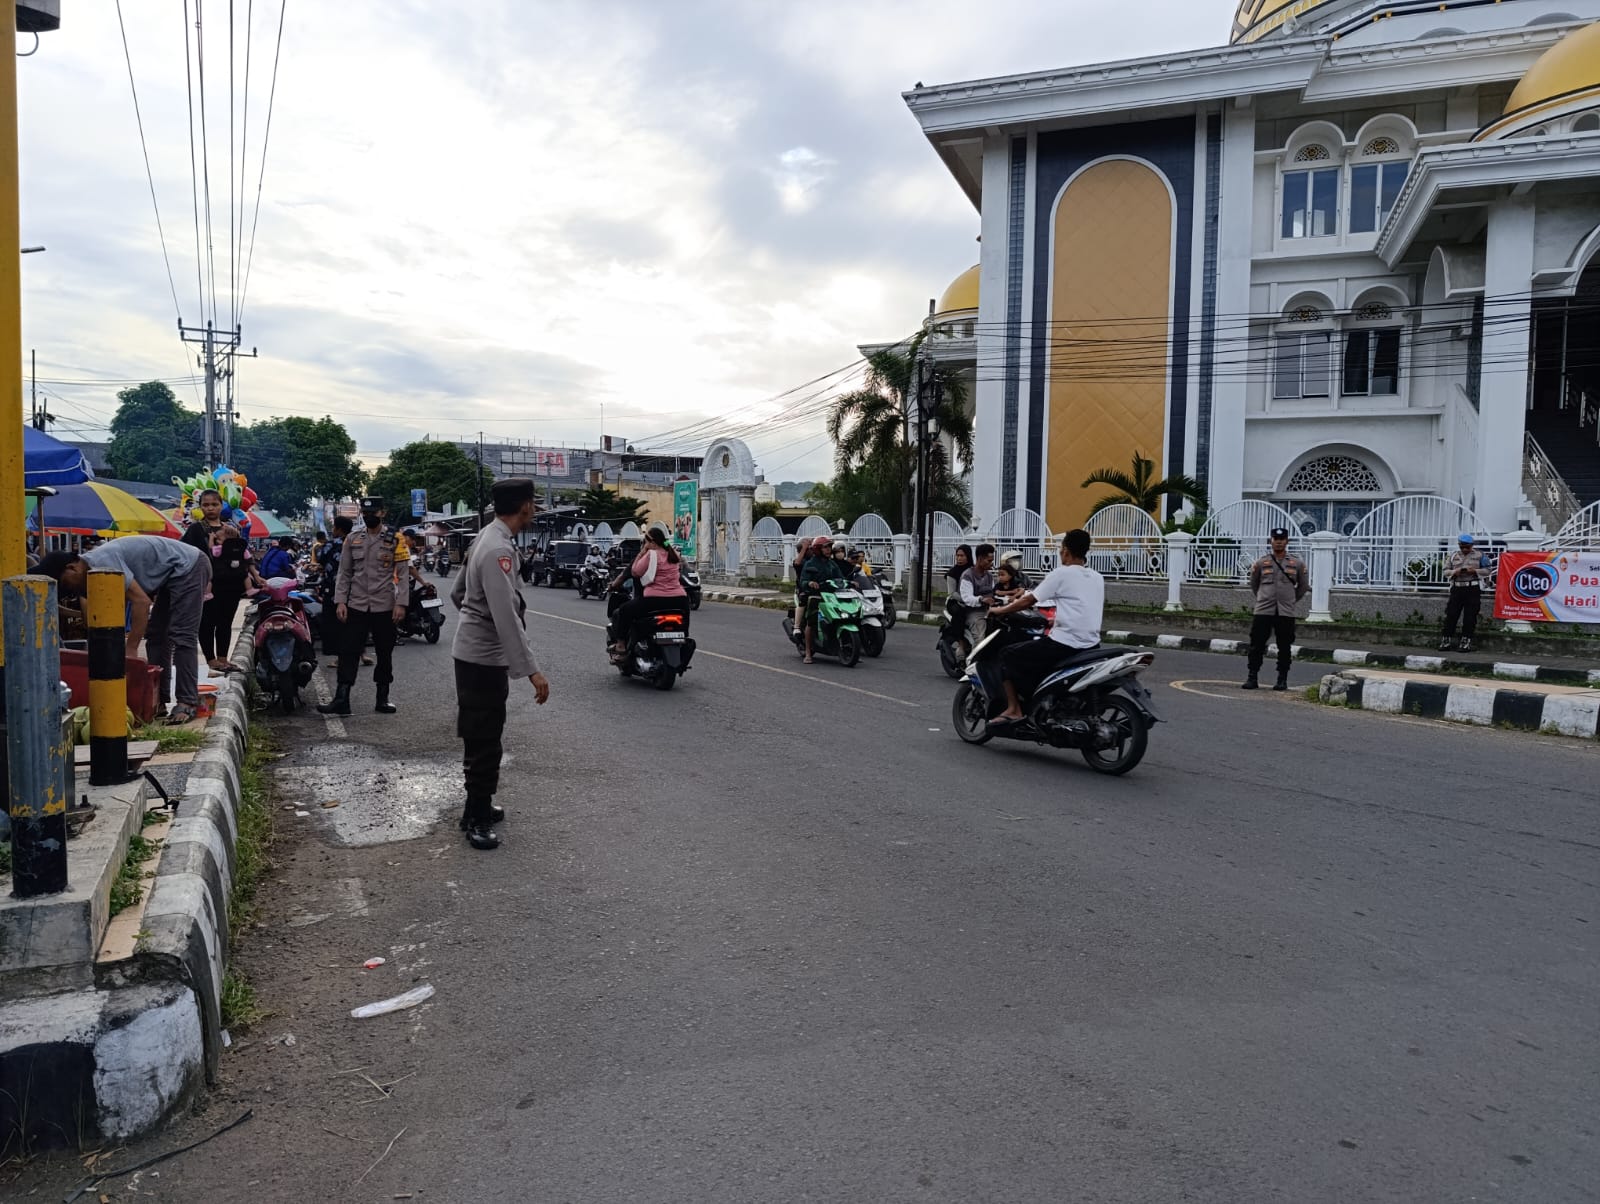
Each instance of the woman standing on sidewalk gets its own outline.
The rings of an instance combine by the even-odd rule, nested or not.
[[[227,670],[232,625],[247,585],[255,575],[251,552],[238,527],[222,522],[222,498],[216,490],[204,490],[198,501],[203,516],[186,529],[182,540],[211,558],[212,573],[211,590],[203,605],[198,638],[201,653],[211,670],[221,672]]]

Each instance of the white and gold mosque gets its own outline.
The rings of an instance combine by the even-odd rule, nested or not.
[[[1094,468],[1126,465],[1134,451],[1205,482],[1214,505],[1264,498],[1290,509],[1305,529],[1347,530],[1381,500],[1435,494],[1466,504],[1489,530],[1556,529],[1571,509],[1600,495],[1600,0],[1243,0],[1227,46],[928,87],[904,96],[934,149],[981,215],[981,262],[950,285],[928,322],[930,354],[971,375],[978,436],[972,502],[980,530],[1009,508],[1039,510],[1054,531],[1082,523],[1098,491],[1081,485]],[[1525,474],[1555,471],[1560,489],[1525,487]]]

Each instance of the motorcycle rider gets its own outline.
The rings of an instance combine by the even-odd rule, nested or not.
[[[608,629],[612,653],[620,655],[626,651],[627,634],[633,622],[641,615],[678,605],[687,610],[688,598],[680,577],[681,556],[670,543],[664,528],[653,526],[646,531],[644,544],[628,571],[639,583],[640,587],[633,599],[619,606],[612,612]]]
[[[1002,680],[1008,707],[990,723],[990,727],[1015,723],[1024,718],[1020,699],[1031,693],[1050,673],[1071,663],[1076,657],[1099,648],[1105,589],[1103,576],[1086,565],[1092,537],[1082,529],[1073,529],[1063,536],[1060,552],[1061,563],[1036,586],[1006,604],[990,608],[990,616],[999,617],[1042,604],[1056,606],[1053,627],[1046,637],[1021,643],[1005,650],[1001,660]]]
[[[814,664],[814,645],[819,601],[825,585],[831,585],[836,588],[847,583],[846,575],[832,555],[832,541],[828,535],[815,537],[810,546],[810,555],[801,568],[798,583],[798,592],[804,603],[804,664]]]
[[[977,546],[974,552],[974,564],[961,575],[958,588],[961,604],[967,608],[965,618],[965,637],[969,653],[986,635],[988,608],[994,604],[995,579],[992,570],[996,551],[992,544],[984,543]]]
[[[373,640],[376,662],[373,680],[376,688],[375,712],[392,715],[398,709],[389,701],[397,623],[404,619],[409,595],[409,549],[404,539],[382,525],[387,509],[383,498],[367,497],[360,502],[364,529],[345,538],[335,590],[336,612],[344,627],[335,698],[317,708],[323,714],[350,715],[350,697],[369,632]]]
[[[802,537],[797,540],[795,554],[791,564],[795,582],[794,626],[799,629],[803,623],[806,603],[801,591],[799,582],[805,563],[809,559],[812,542],[812,537]]]

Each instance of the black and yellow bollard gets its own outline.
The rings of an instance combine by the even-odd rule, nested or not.
[[[66,766],[71,755],[61,721],[59,642],[56,609],[56,582],[44,576],[17,576],[0,581],[0,629],[8,651],[5,682],[9,768],[9,811],[12,828],[12,875],[15,896],[26,897],[58,892],[67,888],[66,813],[68,802]]]
[[[128,742],[126,674],[125,579],[117,569],[91,569],[87,576],[87,610],[89,702],[90,714],[90,785],[115,785],[128,779]]]

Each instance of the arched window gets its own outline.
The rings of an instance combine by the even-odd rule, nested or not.
[[[1345,329],[1340,393],[1344,396],[1396,396],[1399,392],[1401,365],[1401,325],[1393,307],[1386,300],[1369,300],[1358,304],[1349,317]]]
[[[1361,460],[1349,455],[1328,455],[1307,461],[1294,471],[1285,486],[1285,492],[1292,494],[1345,494],[1380,493],[1384,490],[1375,472]]]
[[[1572,133],[1579,133],[1600,131],[1600,113],[1589,112],[1579,115],[1572,124]]]
[[[1381,229],[1393,208],[1409,173],[1410,161],[1407,147],[1397,138],[1389,134],[1377,134],[1366,141],[1351,168],[1350,219],[1350,233],[1370,233]]]
[[[1310,144],[1300,149],[1294,157],[1294,161],[1298,163],[1320,162],[1329,160],[1331,156],[1327,148],[1319,144]]]
[[[1337,233],[1338,191],[1339,170],[1336,165],[1284,171],[1281,234],[1283,239],[1327,236]],[[1331,164],[1332,156],[1327,147],[1319,143],[1312,143],[1301,147],[1291,158],[1295,164]]]
[[[1376,472],[1365,461],[1354,455],[1341,452],[1315,456],[1296,468],[1285,483],[1278,503],[1290,512],[1302,534],[1325,529],[1347,535],[1385,497],[1385,487]]]
[[[1325,399],[1331,396],[1336,331],[1327,312],[1310,302],[1290,306],[1274,335],[1273,394],[1274,399]]]

